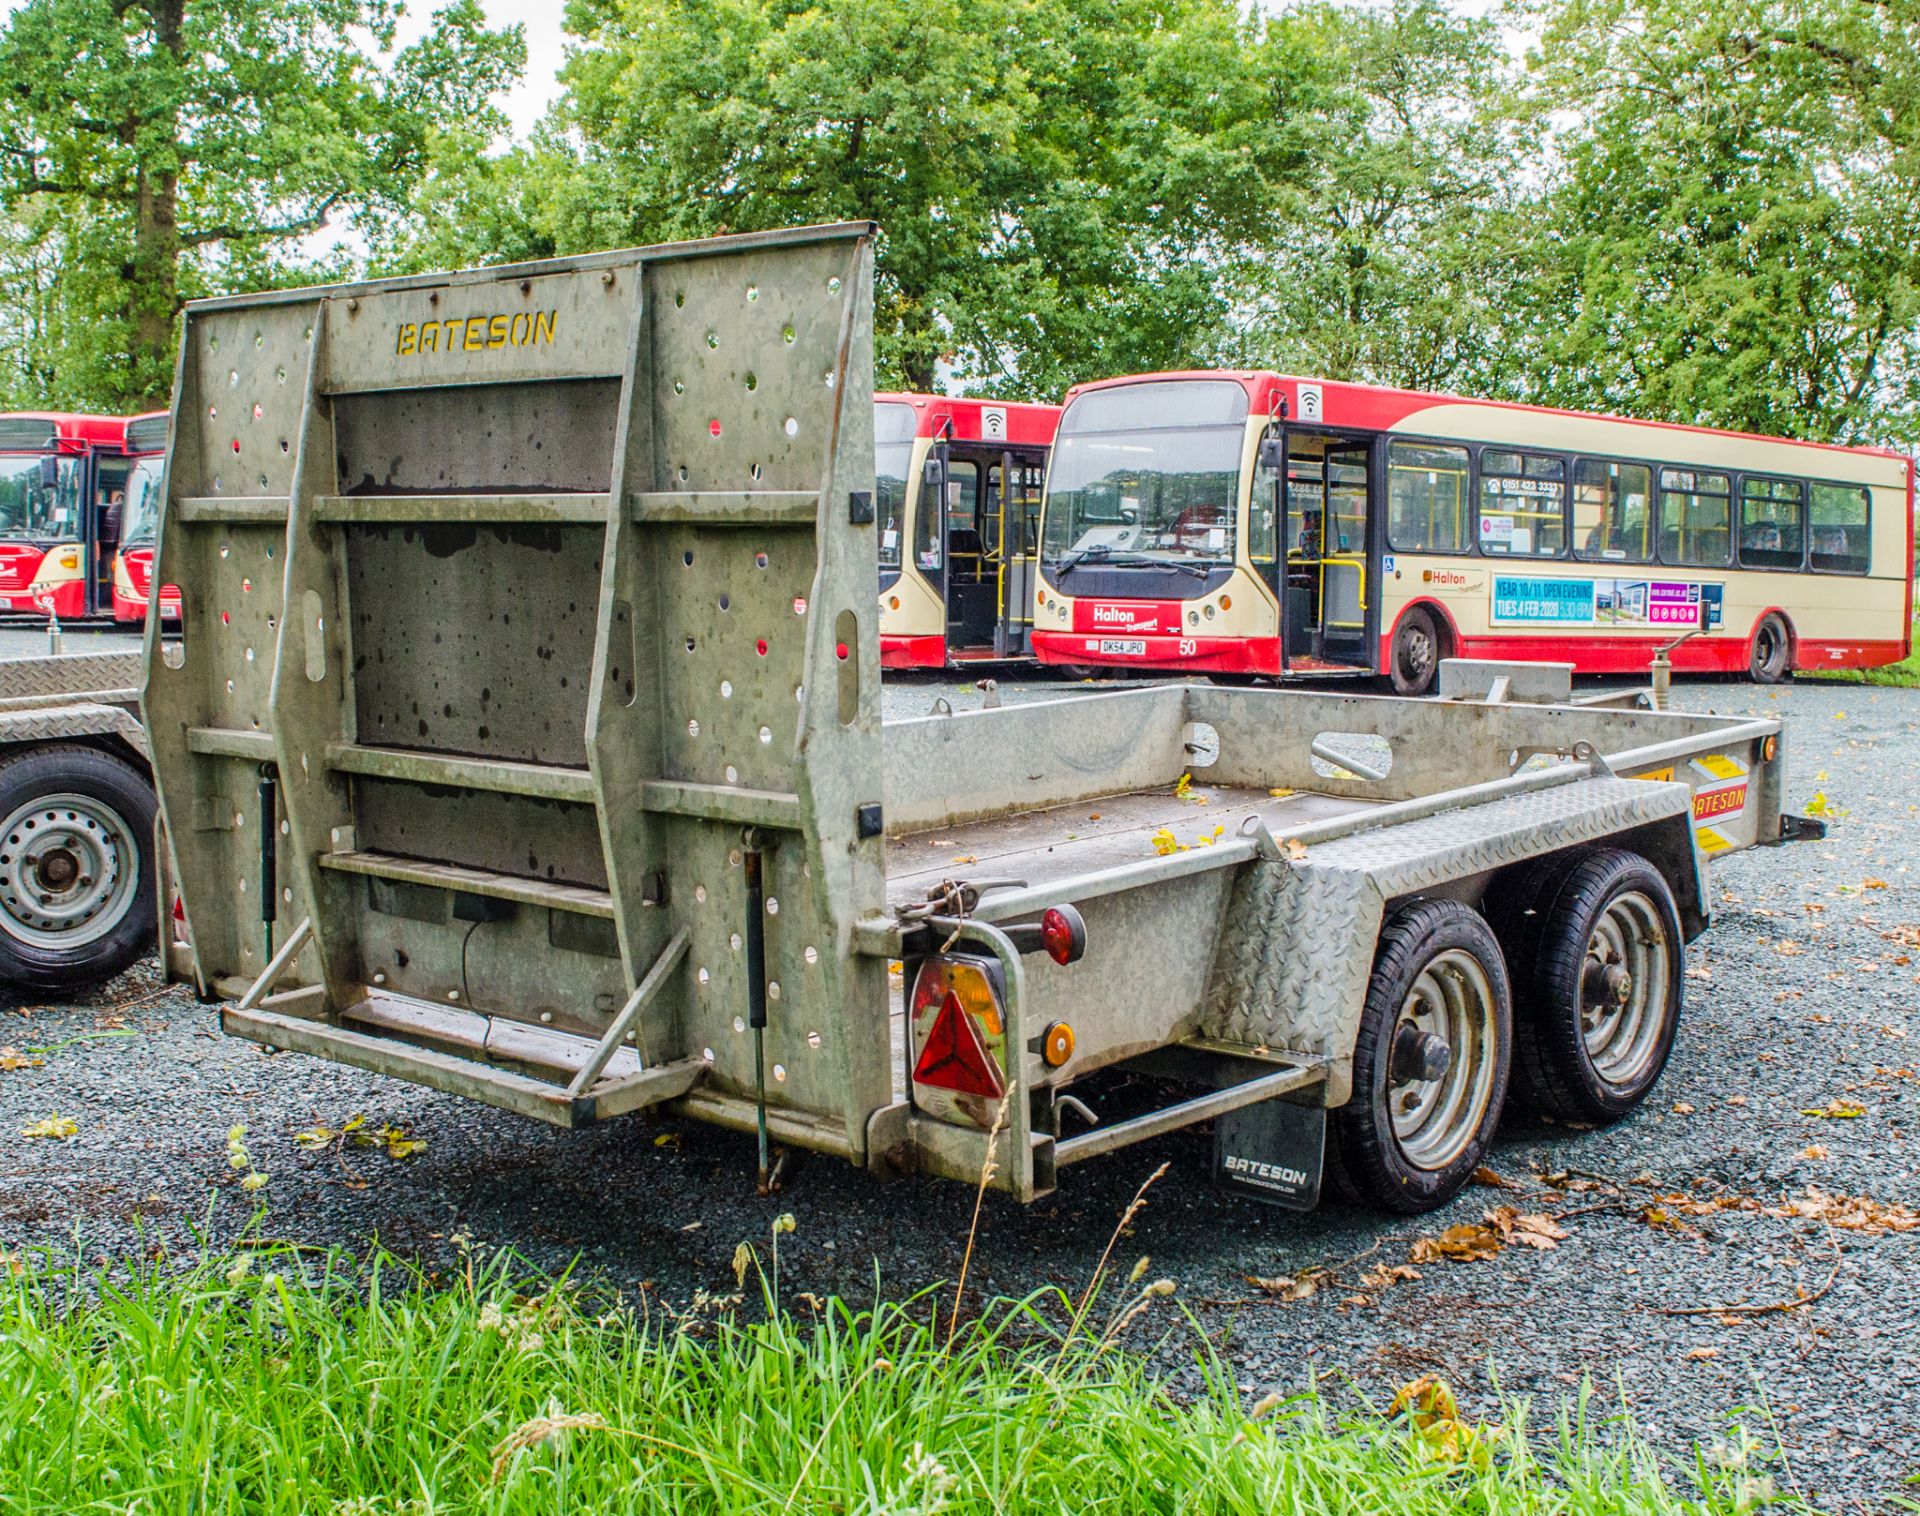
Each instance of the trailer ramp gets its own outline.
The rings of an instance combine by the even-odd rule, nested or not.
[[[891,1101],[884,961],[854,953],[855,920],[882,907],[879,773],[870,326],[873,228],[863,223],[668,246],[532,265],[196,303],[186,313],[156,579],[186,587],[179,658],[149,638],[144,707],[204,989],[238,997],[226,1030],[469,1096],[566,1126],[678,1099],[708,1118],[860,1159],[869,1112]]]

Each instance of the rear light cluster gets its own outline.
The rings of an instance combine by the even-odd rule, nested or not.
[[[925,959],[916,975],[909,1010],[915,1053],[913,1079],[922,1104],[944,1118],[957,1114],[984,1126],[992,1123],[992,1105],[1005,1095],[1005,1030],[995,981],[999,976],[997,963],[955,955]]]
[[[990,1128],[1009,1089],[1004,973],[997,959],[963,953],[926,956],[918,967],[907,1003],[915,1103],[934,1118]],[[1039,922],[1004,927],[1007,936],[1020,952],[1042,951],[1063,967],[1079,960],[1087,949],[1087,930],[1077,909],[1065,905],[1046,910]],[[1071,1025],[1054,1021],[1042,1033],[1037,1048],[1048,1068],[1060,1068],[1072,1057],[1076,1043]]]

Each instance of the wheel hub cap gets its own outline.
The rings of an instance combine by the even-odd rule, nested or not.
[[[1628,891],[1611,900],[1592,929],[1582,981],[1581,1029],[1587,1055],[1597,1076],[1610,1086],[1623,1089],[1636,1087],[1659,1052],[1670,993],[1670,951],[1664,918],[1652,900],[1640,891]]]
[[[1486,1116],[1497,1066],[1493,988],[1483,966],[1467,951],[1451,948],[1436,956],[1415,980],[1397,1016],[1390,1052],[1387,1097],[1391,1125],[1397,1145],[1410,1164],[1429,1171],[1443,1170],[1470,1147]]]
[[[139,848],[125,820],[105,802],[73,793],[39,798],[16,809],[0,826],[0,928],[19,940],[44,948],[72,949],[107,935],[125,916],[138,885]]]

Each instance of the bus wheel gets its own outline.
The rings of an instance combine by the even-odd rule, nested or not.
[[[1512,1024],[1510,990],[1499,944],[1483,918],[1459,901],[1437,900],[1411,904],[1394,913],[1381,934],[1355,1045],[1352,1095],[1347,1105],[1331,1113],[1330,1134],[1337,1148],[1335,1171],[1341,1186],[1367,1202],[1397,1213],[1416,1214],[1436,1209],[1457,1194],[1483,1160],[1500,1116],[1508,1081]]]
[[[155,875],[152,855],[156,802],[149,784],[131,765],[93,748],[51,745],[24,751],[0,762],[0,980],[39,991],[60,991],[102,981],[126,969],[154,944],[156,932]]]
[[[1779,683],[1788,673],[1790,638],[1784,622],[1778,615],[1770,614],[1763,619],[1755,633],[1750,654],[1749,673],[1752,681],[1761,684]]]
[[[1583,856],[1552,878],[1532,901],[1533,951],[1530,961],[1511,960],[1516,989],[1514,1077],[1517,1095],[1534,1110],[1560,1120],[1602,1124],[1635,1109],[1659,1078],[1675,1041],[1682,1001],[1682,933],[1672,893],[1662,874],[1638,853],[1605,848]]]
[[[1414,607],[1403,617],[1395,634],[1391,650],[1389,672],[1393,690],[1398,695],[1412,697],[1424,696],[1432,689],[1436,677],[1442,647],[1441,636],[1432,612],[1423,607]]]

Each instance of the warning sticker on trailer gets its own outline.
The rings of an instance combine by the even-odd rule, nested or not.
[[[1692,788],[1692,818],[1697,840],[1702,851],[1711,854],[1736,846],[1734,840],[1713,825],[1742,815],[1747,804],[1749,767],[1746,760],[1722,753],[1709,753],[1692,758],[1677,777],[1673,766],[1665,766],[1633,776],[1640,779],[1668,782],[1678,777]]]

